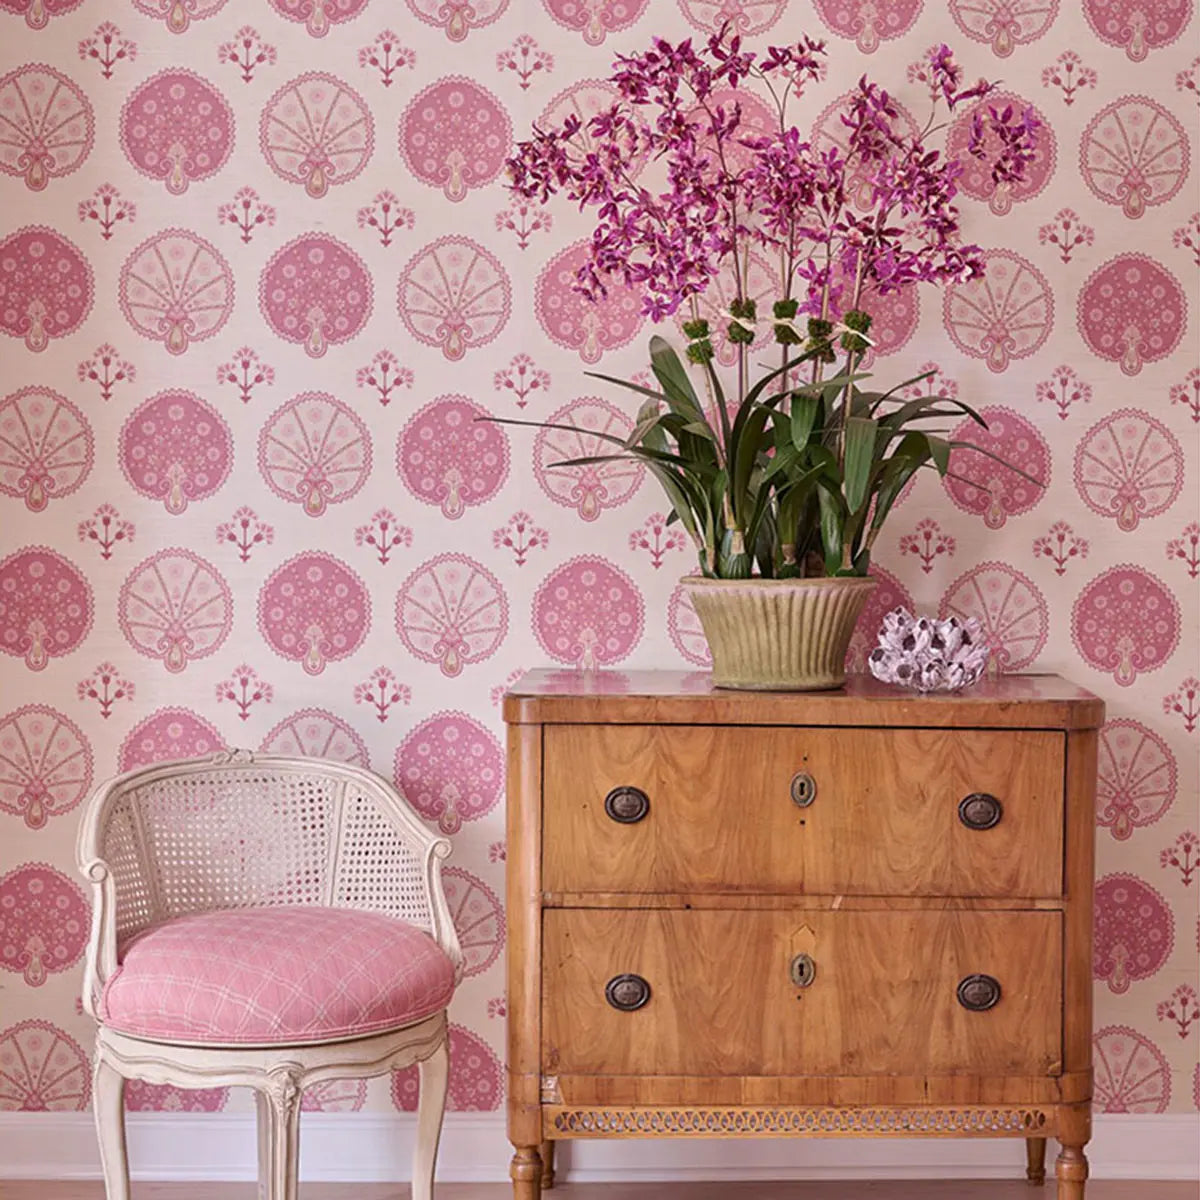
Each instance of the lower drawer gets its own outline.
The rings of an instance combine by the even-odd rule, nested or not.
[[[1050,1075],[1061,1073],[1062,967],[1061,914],[1051,911],[832,911],[551,909],[543,913],[542,1069],[544,1073],[623,1075],[935,1075],[960,1073]]]

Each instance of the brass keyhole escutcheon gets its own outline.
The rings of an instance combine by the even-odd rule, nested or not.
[[[793,776],[790,786],[790,794],[795,805],[802,808],[806,808],[812,804],[816,797],[817,785],[812,775],[807,772],[801,771]]]
[[[816,965],[812,957],[806,953],[800,953],[793,957],[790,964],[789,973],[793,985],[799,988],[806,988],[812,984],[815,978]]]
[[[605,998],[612,1007],[622,1012],[631,1012],[641,1008],[649,1001],[651,993],[650,984],[642,977],[635,974],[621,974],[610,979],[605,989]]]
[[[625,824],[637,823],[647,816],[650,805],[649,797],[641,789],[630,786],[623,786],[612,789],[605,798],[604,806],[606,814],[614,821]]]

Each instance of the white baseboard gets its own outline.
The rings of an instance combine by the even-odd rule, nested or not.
[[[1018,1178],[1023,1174],[1024,1152],[1020,1139],[931,1138],[800,1139],[738,1140],[663,1139],[577,1141],[560,1146],[562,1176],[576,1182],[687,1180]],[[131,1168],[135,1180],[253,1179],[255,1143],[252,1115],[135,1113],[128,1117]],[[407,1179],[414,1126],[412,1115],[379,1113],[339,1114],[309,1113],[302,1117],[301,1177],[315,1181],[391,1181]],[[1097,1116],[1088,1152],[1093,1178],[1159,1180],[1200,1179],[1200,1124],[1194,1114]],[[97,1179],[99,1167],[90,1115],[75,1113],[0,1113],[0,1179]],[[510,1152],[502,1114],[447,1114],[437,1176],[444,1181],[495,1182],[507,1180]]]

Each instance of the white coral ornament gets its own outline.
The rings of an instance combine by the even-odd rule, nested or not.
[[[882,681],[921,691],[953,691],[975,684],[985,671],[990,655],[979,620],[972,618],[962,621],[956,617],[940,620],[924,617],[917,618],[902,606],[885,615],[878,637],[878,646],[868,655],[868,665],[873,676]]]

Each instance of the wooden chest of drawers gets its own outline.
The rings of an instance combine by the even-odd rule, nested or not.
[[[958,696],[916,697],[858,678],[836,693],[768,694],[712,690],[702,674],[538,671],[524,677],[508,692],[508,1083],[515,1200],[535,1200],[551,1180],[553,1141],[572,1137],[930,1135],[1016,1136],[1027,1139],[1029,1177],[1040,1178],[1049,1135],[1062,1143],[1056,1169],[1060,1200],[1083,1200],[1091,1094],[1091,934],[1096,742],[1104,705],[1056,676],[1010,676]]]

